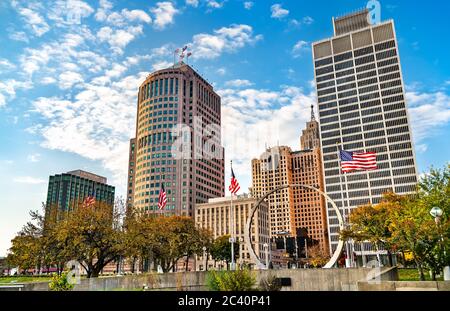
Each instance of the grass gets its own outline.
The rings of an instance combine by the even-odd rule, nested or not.
[[[420,281],[420,278],[419,273],[417,269],[398,269],[399,281]],[[424,272],[426,281],[431,281],[431,278],[428,270]],[[437,277],[437,281],[443,281],[443,277],[439,277],[438,279]]]
[[[49,282],[52,278],[48,276],[41,276],[43,277],[37,276],[3,276],[1,277],[0,278],[0,284],[9,284],[20,283],[39,282]]]

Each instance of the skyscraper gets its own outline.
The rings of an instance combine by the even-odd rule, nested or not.
[[[212,86],[187,64],[180,63],[171,67],[151,73],[142,84],[139,89],[137,111],[137,118],[134,157],[129,166],[128,185],[132,182],[133,189],[129,189],[129,200],[135,208],[151,213],[158,213],[194,216],[195,203],[205,203],[211,198],[224,196],[224,153],[221,144],[220,130],[221,122],[221,99],[214,91]],[[157,205],[161,183],[164,183],[167,196],[167,204],[164,210],[159,210]]]
[[[115,196],[115,187],[108,185],[106,178],[87,172],[80,170],[77,170],[55,175],[49,177],[48,191],[46,203],[46,217],[49,217],[51,211],[56,211],[52,215],[58,220],[62,218],[66,212],[71,210],[83,201],[86,197],[95,195],[96,201],[108,203],[113,208]]]
[[[372,25],[368,21],[368,9],[353,14],[333,19],[334,37],[313,43],[313,53],[320,120],[320,129],[325,185],[326,191],[347,216],[352,208],[369,203],[378,204],[384,192],[391,191],[400,194],[408,194],[415,190],[417,179],[416,163],[405,99],[405,94],[394,22],[392,20]],[[338,147],[348,151],[376,152],[378,168],[376,171],[341,174],[338,152]],[[339,228],[335,212],[328,205],[328,225],[332,250],[336,248],[339,238]]]
[[[277,188],[286,185],[299,184],[312,186],[320,190],[324,191],[318,124],[311,109],[311,121],[308,121],[300,139],[303,150],[294,152],[286,146],[270,148],[258,159],[252,160],[252,195],[260,197]],[[325,199],[316,191],[298,187],[294,187],[281,190],[268,197],[270,220],[271,237],[276,237],[286,232],[291,236],[295,236],[298,228],[306,228],[310,237],[318,242],[323,251],[329,253],[326,216]]]

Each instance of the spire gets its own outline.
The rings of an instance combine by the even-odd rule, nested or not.
[[[311,121],[315,121],[314,107],[315,106],[311,105]]]

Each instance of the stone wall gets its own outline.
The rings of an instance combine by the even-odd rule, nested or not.
[[[307,269],[285,270],[267,270],[253,271],[258,283],[272,274],[279,278],[289,278],[291,286],[282,287],[284,291],[353,291],[358,290],[358,285],[362,289],[367,281],[373,280],[378,281],[394,281],[398,280],[397,268],[383,268],[379,271],[368,269],[359,268],[357,269]],[[139,289],[145,286],[150,290],[178,290],[191,291],[206,290],[206,280],[207,272],[181,272],[177,273],[156,274],[158,273],[124,276],[105,277],[86,279],[81,279],[81,282],[75,286],[74,290],[81,291],[130,290]],[[46,282],[24,283],[22,290],[48,290],[48,285]]]

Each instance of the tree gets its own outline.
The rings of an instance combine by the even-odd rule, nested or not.
[[[86,271],[88,278],[93,277],[97,277],[103,268],[109,263],[117,259],[124,254],[124,235],[120,229],[121,214],[110,205],[100,201],[98,201],[90,206],[85,206],[81,204],[71,212],[67,214],[65,218],[59,221],[55,227],[56,235],[55,241],[62,249],[66,257],[77,260]]]
[[[359,241],[372,241],[375,245],[382,244],[388,251],[399,252],[411,252],[419,272],[420,280],[425,280],[424,269],[428,268],[432,273],[433,279],[450,261],[450,164],[442,170],[433,169],[420,180],[417,191],[411,195],[401,196],[391,193],[385,194],[381,203],[375,206],[371,205],[363,206],[354,210],[350,216],[350,227],[340,233],[343,238],[350,237]],[[445,212],[437,225],[428,212],[435,206],[440,207]]]
[[[39,213],[39,211],[30,211],[31,220],[24,226],[17,236],[12,239],[12,246],[7,257],[8,263],[12,266],[18,266],[24,270],[35,268],[38,271],[43,267],[57,266],[58,275],[62,271],[64,262],[69,259],[64,257],[64,253],[55,240],[55,221],[48,212],[56,209],[48,208],[43,203],[43,208],[44,214]],[[45,213],[49,217],[44,217]]]
[[[224,236],[218,237],[219,238],[215,239],[211,246],[211,248],[210,253],[213,259],[217,261],[225,261],[227,265],[227,269],[228,269],[228,265],[232,258],[231,253],[231,244],[229,240],[230,238],[229,234]],[[238,257],[239,253],[239,243],[235,241],[234,246],[234,255],[235,259]]]
[[[320,246],[321,245],[315,245],[308,249],[308,262],[312,267],[316,268],[320,268],[324,266],[329,261],[330,257],[327,253],[327,252],[323,250]]]
[[[188,257],[194,254],[201,254],[203,246],[205,246],[209,243],[210,237],[209,233],[203,230],[197,229],[192,218],[179,216],[173,216],[169,217],[163,217],[149,218],[153,220],[149,224],[149,238],[148,242],[154,257],[160,264],[165,273],[173,269],[178,260],[186,256]]]

